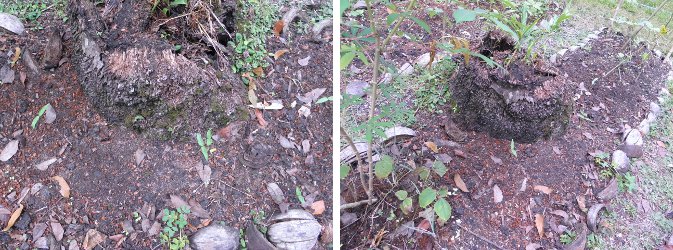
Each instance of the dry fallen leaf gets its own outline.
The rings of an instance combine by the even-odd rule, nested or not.
[[[14,224],[18,219],[20,216],[24,207],[22,204],[20,204],[18,209],[13,212],[6,226],[3,230],[5,232],[7,232]]]
[[[18,46],[17,48],[16,46],[14,55],[11,60],[11,64],[16,64],[16,62],[20,59],[21,51],[21,50]]]
[[[257,76],[262,76],[264,73],[264,71],[262,67],[259,67],[252,69],[252,72]]]
[[[534,190],[540,192],[541,192],[548,195],[552,193],[553,191],[553,189],[549,188],[550,187],[540,185],[536,185],[535,187],[534,185]]]
[[[586,212],[587,212],[586,201],[584,196],[577,196],[576,200],[577,200],[578,205],[581,211]]]
[[[212,169],[207,165],[203,165],[203,164],[199,162],[195,167],[198,175],[203,182],[205,186],[209,186],[208,185],[210,182],[212,173]]]
[[[493,189],[494,195],[494,201],[495,203],[499,203],[503,201],[503,195],[501,189],[497,186],[499,185],[494,185]]]
[[[266,128],[266,127],[268,124],[268,122],[266,122],[263,116],[263,114],[260,109],[255,109],[255,115],[259,123],[262,128]]]
[[[438,149],[437,145],[433,142],[432,141],[429,141],[425,142],[425,145],[429,148],[435,153],[438,153]]]
[[[536,214],[535,217],[535,225],[537,229],[538,233],[541,239],[544,235],[544,219],[543,215],[539,214]]]
[[[311,58],[311,56],[308,56],[304,58],[298,60],[298,64],[301,66],[306,66],[308,65]]]
[[[528,250],[536,250],[540,248],[542,248],[542,246],[540,244],[536,243],[529,243],[526,247],[525,249]]]
[[[10,159],[18,152],[18,148],[19,142],[18,140],[12,140],[6,145],[0,153],[0,161],[4,162],[9,160]]]
[[[175,209],[184,207],[191,208],[187,202],[183,200],[180,196],[171,194],[170,197],[171,204]]]
[[[280,37],[281,34],[285,25],[286,24],[282,21],[284,20],[279,20],[274,24],[273,29],[273,34],[279,37]]]
[[[94,229],[90,229],[86,234],[83,243],[82,242],[82,247],[86,250],[90,250],[97,246],[99,244],[105,241],[106,236]]]
[[[314,202],[311,204],[311,208],[313,211],[313,215],[318,215],[322,214],[325,210],[325,204],[323,200],[319,200],[319,201]]]
[[[70,196],[70,188],[67,182],[60,176],[55,176],[51,178],[54,180],[58,183],[60,187],[60,191],[61,195],[65,198],[69,198]]]
[[[454,177],[454,181],[457,187],[462,191],[468,193],[470,192],[466,185],[462,179],[459,174],[455,174]]]
[[[64,230],[62,226],[59,222],[55,222],[55,221],[50,223],[52,231],[53,234],[56,240],[57,241],[61,241],[63,238],[64,234]]]
[[[274,53],[274,60],[278,60],[281,56],[290,51],[286,49],[281,49],[283,50],[279,50]]]

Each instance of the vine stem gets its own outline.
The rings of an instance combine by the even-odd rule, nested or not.
[[[644,25],[640,25],[640,26],[630,37],[628,41],[628,42],[623,45],[622,50],[624,50],[636,36],[644,27]],[[653,17],[657,15],[657,14],[668,2],[668,0],[664,1],[663,1],[653,13],[648,17],[647,21],[650,21]]]
[[[356,165],[358,169],[360,179],[362,187],[367,195],[369,200],[373,199],[371,193],[367,187],[365,179],[365,174],[363,170],[362,169],[362,160],[359,152],[352,139],[347,133],[343,127],[340,127],[340,132],[341,134],[347,142],[352,149],[355,155],[357,160],[357,164]]]
[[[407,18],[404,14],[397,22],[387,35],[385,39],[381,42],[373,14],[373,8],[372,10],[371,0],[365,0],[368,12],[368,17],[372,31],[376,41],[376,46],[373,65],[373,75],[371,81],[371,88],[369,98],[369,108],[368,123],[372,123],[376,108],[376,100],[378,96],[379,66],[381,53],[383,49],[388,43],[392,37],[398,30],[402,22]],[[373,151],[372,149],[373,139],[369,139],[367,142],[368,146],[367,152],[368,168],[368,186],[369,204],[372,204],[373,190]],[[415,4],[416,0],[411,0],[405,9],[410,9]]]

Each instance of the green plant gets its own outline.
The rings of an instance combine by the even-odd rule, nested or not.
[[[51,106],[50,104],[46,104],[40,109],[37,116],[32,120],[31,126],[34,130],[36,128],[37,124],[39,121],[40,117],[44,115],[44,114]]]
[[[239,250],[247,250],[247,243],[244,230],[242,229],[243,228],[239,229],[239,240],[240,246]]]
[[[576,237],[576,233],[572,231],[567,231],[562,234],[561,234],[559,239],[562,244],[569,244],[573,242],[574,241]]]
[[[438,62],[437,67],[422,70],[418,76],[412,79],[412,81],[419,86],[415,93],[416,98],[414,100],[416,107],[429,110],[430,112],[442,113],[442,110],[437,108],[445,104],[450,100],[451,94],[448,84],[445,83],[456,68],[456,64],[452,60],[446,59]]]
[[[267,67],[269,64],[265,59],[268,53],[265,46],[266,42],[266,38],[270,33],[276,21],[277,17],[278,6],[272,2],[265,0],[244,0],[239,2],[240,11],[237,12],[239,16],[237,20],[242,20],[241,24],[237,24],[238,31],[228,45],[233,48],[234,54],[234,62],[231,69],[236,73],[252,72],[252,70],[261,67]]]
[[[442,9],[434,7],[429,7],[425,9],[425,10],[429,17],[432,18],[436,16],[444,13],[444,11]]]
[[[189,240],[184,233],[184,229],[187,224],[186,216],[190,213],[190,209],[187,207],[180,207],[175,210],[163,209],[163,215],[162,220],[165,226],[160,234],[161,243],[166,245],[169,249],[174,250],[183,249],[189,244]]]
[[[261,233],[266,234],[268,228],[263,222],[264,219],[266,219],[266,215],[264,211],[262,210],[256,211],[258,210],[251,210],[250,213],[251,216],[254,224],[255,224]]]
[[[209,147],[213,144],[212,133],[212,129],[208,129],[206,136],[206,140],[204,141],[200,133],[196,133],[196,138],[197,142],[200,147],[200,150],[206,161],[210,160],[209,159],[209,153],[214,151]]]
[[[132,217],[133,215],[133,220],[137,223],[138,221],[139,223],[141,219],[142,219],[139,213],[137,212],[133,212]]]
[[[518,157],[518,156],[514,140],[512,139],[510,143],[510,152],[514,157]]]
[[[594,233],[590,233],[587,237],[587,241],[586,245],[587,249],[601,249],[601,245],[602,245],[600,238]]]
[[[628,192],[630,193],[634,191],[636,187],[636,177],[632,176],[630,172],[626,172],[628,173],[617,175],[619,190],[623,192]]]
[[[38,20],[45,12],[51,9],[55,12],[56,16],[60,18],[65,23],[68,19],[66,7],[67,7],[67,1],[63,0],[49,0],[39,1],[33,0],[29,1],[9,0],[0,2],[0,12],[12,14],[25,21],[33,23],[36,26],[32,29],[44,29],[38,21]]]
[[[188,5],[188,0],[154,0],[153,2],[151,11],[154,12],[159,7],[164,16],[169,16],[171,9],[175,8],[179,6],[184,6]]]

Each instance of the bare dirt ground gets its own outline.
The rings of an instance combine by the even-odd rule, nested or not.
[[[94,229],[108,236],[97,248],[154,249],[161,247],[157,235],[148,235],[144,220],[161,221],[152,217],[135,220],[134,213],[144,208],[160,209],[173,207],[170,196],[179,196],[195,208],[201,207],[209,215],[202,219],[190,214],[187,235],[210,223],[221,223],[241,229],[252,219],[251,211],[263,212],[267,217],[281,212],[266,190],[267,183],[277,183],[285,193],[289,206],[301,208],[294,189],[299,189],[307,199],[324,201],[327,210],[315,216],[324,227],[331,227],[332,181],[331,157],[332,153],[332,102],[308,105],[311,114],[306,117],[299,114],[302,103],[297,98],[316,88],[326,88],[322,97],[332,96],[332,59],[331,30],[326,28],[322,35],[323,41],[316,40],[310,32],[301,32],[293,25],[290,29],[292,40],[283,43],[268,30],[267,50],[271,53],[284,48],[290,51],[264,70],[268,75],[258,81],[259,100],[281,99],[284,105],[282,110],[261,111],[261,115],[268,124],[263,128],[253,109],[243,105],[240,119],[229,121],[239,128],[238,132],[227,134],[214,143],[215,150],[207,164],[212,168],[209,185],[205,185],[197,170],[204,162],[196,140],[164,141],[139,135],[131,128],[109,124],[87,100],[79,83],[71,59],[76,45],[67,22],[63,24],[52,12],[48,11],[38,20],[45,30],[29,29],[22,37],[0,32],[0,50],[3,54],[17,47],[29,52],[36,62],[45,54],[46,33],[52,25],[65,28],[63,62],[57,69],[32,73],[20,60],[14,68],[17,76],[15,82],[2,84],[0,98],[0,144],[4,147],[10,140],[19,139],[19,150],[9,161],[0,163],[0,207],[12,211],[18,208],[17,200],[22,199],[25,207],[21,216],[9,232],[0,232],[0,249],[32,249],[37,242],[36,225],[57,222],[66,231],[63,239],[53,240],[53,227],[49,226],[44,233],[51,247],[58,249],[74,242],[81,247],[86,231]],[[50,125],[41,121],[34,130],[30,123],[41,107],[50,103],[59,117]],[[52,176],[61,176],[71,186],[70,198],[63,198]],[[295,149],[283,148],[279,142],[280,135],[301,146]],[[36,170],[35,165],[53,157],[58,159],[45,170]],[[325,235],[318,248],[330,247],[331,236]],[[305,66],[298,65],[298,60],[311,56],[310,63]],[[121,225],[129,221],[136,231],[132,233]],[[2,213],[0,220],[3,228],[9,216]],[[136,154],[141,151],[145,156],[138,164]],[[19,79],[19,74],[27,74],[25,81]],[[29,189],[25,199],[20,195]],[[302,147],[302,141],[307,141],[308,145]],[[300,104],[291,107],[294,101]],[[216,132],[223,128],[212,128]]]
[[[576,99],[573,113],[564,136],[529,144],[516,144],[517,157],[510,152],[510,141],[494,139],[483,132],[466,131],[466,140],[457,144],[445,142],[452,140],[444,126],[450,123],[452,107],[449,103],[430,111],[413,107],[415,83],[408,83],[409,87],[392,101],[404,103],[415,112],[416,121],[410,127],[417,132],[417,136],[396,146],[384,148],[379,153],[393,156],[396,167],[394,178],[375,182],[375,196],[383,200],[372,205],[341,211],[357,218],[341,225],[341,243],[348,249],[364,249],[374,246],[397,249],[497,249],[489,240],[502,249],[523,249],[531,243],[538,243],[545,249],[564,248],[560,235],[576,233],[587,218],[581,207],[601,203],[595,196],[608,184],[608,180],[599,176],[600,169],[589,154],[598,151],[611,152],[621,145],[621,135],[610,131],[618,131],[625,125],[636,126],[648,114],[650,101],[656,101],[661,88],[666,86],[666,75],[670,69],[657,58],[635,58],[605,77],[603,75],[620,63],[617,53],[626,39],[609,29],[583,49],[568,53],[554,65],[573,82],[583,83],[587,90]],[[670,134],[666,118],[660,118],[664,121],[647,141],[644,156],[634,162],[631,174],[637,176],[637,189],[632,192],[621,192],[616,199],[606,203],[608,208],[600,229],[592,234],[594,238],[587,248],[604,249],[622,245],[624,249],[644,248],[650,249],[664,245],[673,232],[673,221],[665,216],[672,212],[670,186],[662,179],[670,179]],[[489,28],[483,22],[452,25],[450,16],[456,5],[443,5],[421,0],[413,15],[428,22],[434,32],[428,34],[411,21],[401,26],[408,37],[395,37],[384,56],[398,67],[429,51],[428,43],[446,36],[466,37],[473,45]],[[399,208],[400,202],[393,194],[396,190],[407,190],[413,198],[425,187],[444,187],[457,192],[447,198],[453,209],[453,217],[447,225],[431,227],[420,214],[421,210],[414,199],[415,210],[409,215],[404,215]],[[420,181],[415,168],[443,158],[442,154],[450,156],[447,174],[441,177],[432,173],[429,181]],[[348,178],[342,180],[342,198],[346,203],[366,199],[353,168]],[[590,31],[572,21],[565,25],[559,37],[584,37]],[[363,122],[367,104],[350,108],[351,116],[343,120]],[[346,71],[342,87],[354,80],[366,80],[371,77],[366,73],[358,74]],[[535,226],[535,214],[543,215],[545,235],[539,236]],[[456,174],[461,176],[470,192],[459,192],[453,178]],[[562,39],[545,43],[543,50],[559,50]],[[441,8],[444,13],[430,19],[424,9]],[[375,10],[378,20],[384,20],[388,12],[379,4]],[[502,202],[494,202],[494,185],[498,186],[504,197]],[[549,195],[533,189],[538,185],[553,189]],[[438,152],[432,152],[425,142],[435,142],[439,147]],[[564,211],[573,223],[566,220],[553,211]],[[457,3],[469,9],[478,6],[472,3]],[[591,16],[576,16],[574,20],[586,20]],[[493,6],[483,4],[478,7],[487,9]],[[578,205],[578,198],[584,201],[584,205]],[[664,106],[667,113],[671,106]],[[417,41],[408,41],[413,36]]]

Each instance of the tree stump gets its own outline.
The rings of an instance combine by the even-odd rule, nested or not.
[[[528,64],[519,59],[512,62],[505,70],[500,68],[489,68],[483,61],[474,59],[460,69],[451,81],[452,94],[459,110],[454,121],[465,129],[484,132],[495,138],[513,140],[522,143],[531,143],[543,138],[555,137],[563,134],[573,111],[573,100],[574,92],[577,88],[575,84],[559,73],[557,69],[545,65],[542,61],[536,60],[532,64]],[[480,49],[481,53],[501,62],[513,53],[514,43],[499,32],[490,32],[483,40]]]
[[[158,34],[158,20],[152,20],[153,13],[151,2],[139,0],[106,1],[104,6],[96,6],[89,0],[70,0],[70,10],[72,19],[76,26],[74,64],[78,74],[78,80],[91,103],[108,122],[115,124],[122,124],[142,132],[153,138],[162,139],[183,138],[197,132],[204,133],[207,129],[220,127],[236,119],[238,111],[247,113],[244,106],[242,96],[246,91],[238,76],[232,73],[226,58],[216,58],[221,60],[219,69],[215,69],[211,62],[203,59],[209,57],[203,52],[203,58],[188,58],[175,52],[172,45]]]

